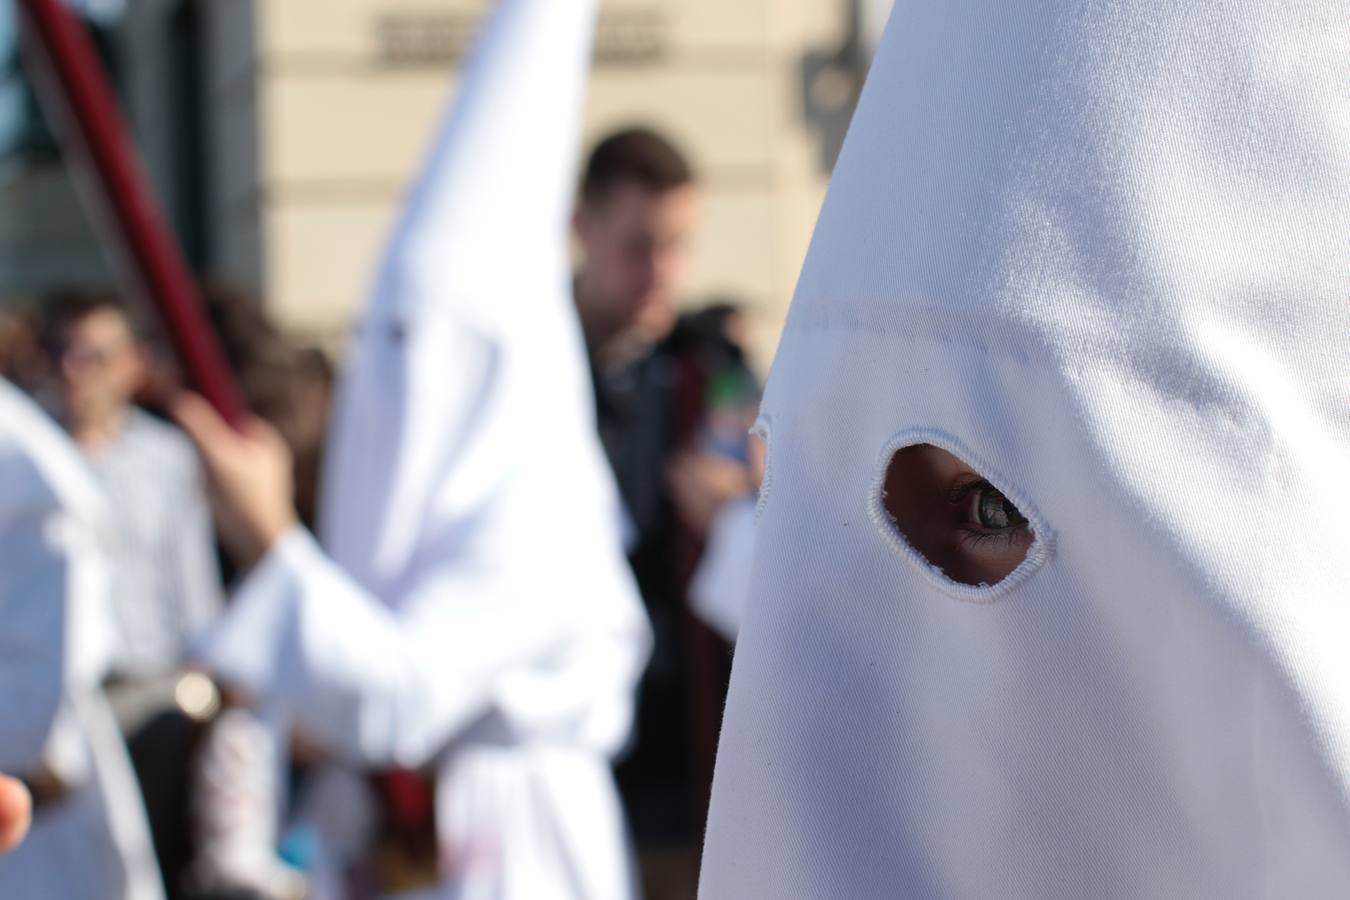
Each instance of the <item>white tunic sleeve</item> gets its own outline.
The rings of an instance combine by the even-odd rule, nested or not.
[[[631,685],[646,655],[645,631],[640,620],[610,629],[592,627],[579,641],[550,614],[521,617],[522,604],[501,601],[511,591],[498,576],[461,566],[431,570],[397,606],[387,606],[357,584],[322,552],[309,533],[298,529],[283,539],[240,587],[223,618],[199,646],[199,657],[225,680],[250,692],[260,703],[280,704],[304,730],[324,740],[333,750],[367,764],[420,765],[492,707],[512,725],[610,751],[627,732]]]

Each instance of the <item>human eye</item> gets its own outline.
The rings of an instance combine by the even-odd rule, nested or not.
[[[1014,502],[972,466],[950,452],[932,444],[915,443],[897,449],[888,463],[879,500],[893,527],[912,549],[953,581],[969,585],[993,585],[1013,572],[1026,558],[1036,538],[1030,521]]]
[[[958,527],[962,544],[972,547],[990,546],[1002,548],[1016,546],[1030,538],[1029,524],[1027,519],[1007,497],[985,479],[976,476],[960,480],[951,489],[949,500],[960,512]]]

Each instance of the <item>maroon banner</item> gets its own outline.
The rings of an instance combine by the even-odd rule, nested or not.
[[[107,221],[115,252],[124,260],[157,313],[186,378],[224,418],[236,425],[242,420],[243,408],[235,381],[206,318],[199,291],[140,164],[101,63],[84,26],[59,0],[21,0],[23,49],[44,110],[58,132],[65,158],[71,166],[82,160],[89,170],[93,198],[99,207],[93,215]]]

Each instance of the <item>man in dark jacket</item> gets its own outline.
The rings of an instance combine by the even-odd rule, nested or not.
[[[628,129],[605,138],[594,148],[584,172],[574,228],[583,257],[574,286],[591,362],[600,434],[625,503],[627,549],[654,628],[656,648],[640,694],[637,745],[618,773],[638,842],[645,848],[687,848],[696,857],[724,688],[727,648],[688,616],[684,592],[711,518],[724,503],[751,490],[742,447],[752,417],[730,428],[718,427],[753,409],[758,389],[725,325],[729,317],[721,309],[680,317],[675,300],[700,212],[700,194],[690,165],[668,140],[648,129]]]

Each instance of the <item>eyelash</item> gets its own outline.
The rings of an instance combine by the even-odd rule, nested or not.
[[[981,531],[965,526],[958,526],[960,545],[967,547],[981,547],[1002,542],[1002,549],[1010,548],[1023,532],[1023,527],[1014,527],[998,531]]]

